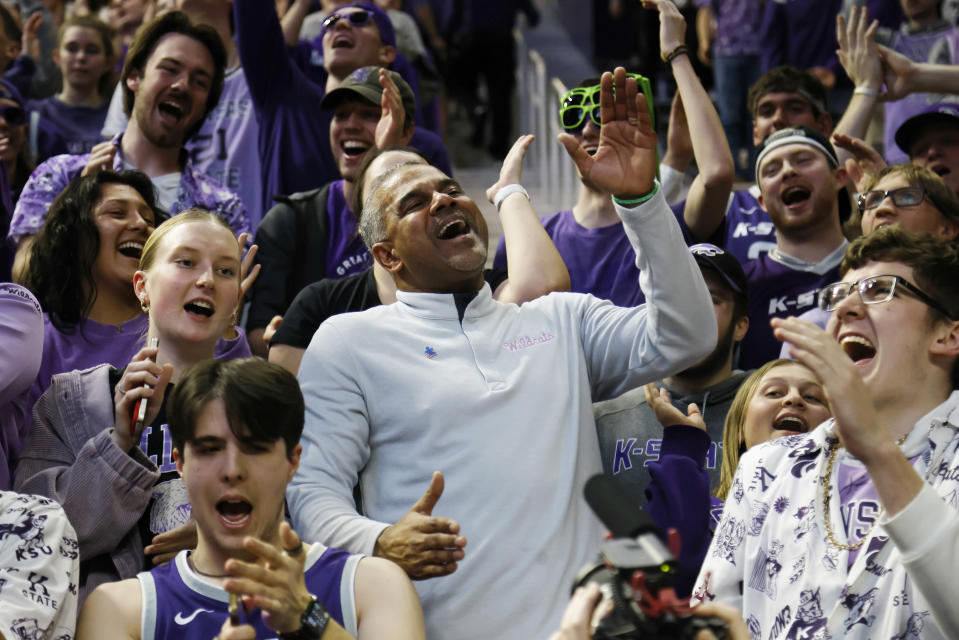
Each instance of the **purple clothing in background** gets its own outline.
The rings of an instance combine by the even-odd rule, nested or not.
[[[741,345],[739,367],[745,369],[756,368],[780,355],[782,344],[774,336],[769,322],[771,318],[781,318],[799,315],[816,305],[816,293],[822,286],[840,280],[838,268],[847,243],[843,242],[827,259],[815,266],[815,270],[801,270],[789,266],[767,254],[745,264],[744,269],[749,285],[749,329]]]
[[[17,202],[9,231],[7,236],[17,244],[23,235],[36,234],[43,225],[49,207],[60,192],[74,179],[79,176],[89,160],[89,154],[76,155],[58,155],[44,162],[33,171]],[[181,174],[179,193],[169,214],[174,215],[188,208],[197,207],[216,213],[228,223],[237,234],[251,231],[244,205],[236,194],[213,179],[197,171],[189,157],[184,164]],[[125,169],[124,159],[119,151],[114,156],[112,169],[118,172]],[[121,134],[112,140],[119,149]]]
[[[22,96],[30,96],[32,83],[37,71],[36,65],[32,58],[26,55],[21,55],[16,58],[11,65],[3,75],[3,79],[9,82],[19,90]]]
[[[842,6],[842,0],[768,0],[765,5],[760,35],[760,51],[762,58],[762,69],[764,73],[777,66],[787,64],[804,69],[820,66],[830,69],[836,74],[837,84],[846,77],[837,57],[838,42],[836,36],[836,17]]]
[[[717,26],[717,33],[713,48],[714,56],[761,55],[761,49],[756,34],[760,32],[762,21],[762,12],[760,4],[757,0],[695,0],[696,7],[709,6],[716,20]]]
[[[13,201],[8,180],[5,161],[0,160],[0,282],[7,282],[11,280],[11,271],[15,253],[15,247],[7,238],[14,208]]]
[[[30,133],[30,151],[36,162],[40,163],[55,155],[88,153],[94,145],[103,141],[101,131],[109,105],[108,101],[97,107],[67,105],[55,96],[42,100],[29,100],[25,108],[29,111]]]
[[[942,21],[935,25],[917,32],[911,32],[906,23],[891,38],[889,47],[914,61],[948,65],[959,64],[959,28]],[[941,102],[950,101],[953,97],[943,94],[921,93],[913,93],[897,101],[885,103],[884,144],[884,154],[887,164],[909,163],[908,154],[896,145],[895,138],[896,131],[905,120],[923,111],[931,105]]]
[[[362,272],[372,266],[371,254],[358,234],[356,217],[349,209],[343,193],[343,181],[339,180],[331,184],[327,204],[327,209],[329,220],[326,254],[326,277],[340,278]]]
[[[319,108],[326,87],[311,81],[297,66],[286,47],[274,5],[260,0],[235,0],[234,9],[237,47],[246,76],[259,124],[258,146],[263,175],[264,212],[269,210],[273,196],[309,191],[341,178],[330,149],[330,124],[333,113]],[[441,139],[431,132],[417,129],[409,144],[424,153],[431,164],[452,176],[449,157]]]
[[[571,210],[565,210],[542,219],[542,224],[565,262],[570,275],[572,292],[587,293],[611,301],[618,306],[630,307],[645,303],[645,298],[638,285],[639,271],[635,265],[636,255],[629,243],[622,223],[591,229],[584,228],[575,219]],[[501,238],[494,261],[494,267],[507,268],[505,238]]]
[[[703,240],[693,240],[683,218],[685,201],[675,204],[672,208],[682,229],[687,242],[691,244],[700,241],[709,242],[721,247],[734,256],[743,265],[773,249],[776,244],[775,228],[768,213],[763,209],[758,200],[758,188],[754,185],[746,190],[734,191],[731,195],[724,219],[710,237]]]
[[[240,67],[229,72],[225,77],[223,92],[217,106],[210,112],[199,131],[186,142],[185,146],[197,170],[214,179],[238,195],[246,207],[251,233],[255,231],[266,211],[263,207],[263,196],[262,171],[257,144],[259,128],[244,70]]]
[[[217,105],[208,115],[199,131],[183,144],[197,170],[213,178],[228,188],[237,193],[246,208],[252,231],[256,230],[265,212],[263,205],[262,171],[257,144],[259,126],[257,121],[244,71],[241,66],[226,72],[222,95]],[[129,121],[123,110],[122,92],[119,85],[114,92],[102,131],[105,136],[111,137],[124,131]]]
[[[67,334],[58,330],[50,321],[48,316],[43,314],[44,342],[43,355],[40,368],[30,392],[31,407],[50,385],[53,375],[76,370],[84,370],[100,364],[109,364],[118,369],[124,369],[133,357],[144,345],[149,326],[149,315],[142,314],[120,325],[104,325],[89,319],[82,320],[73,334]],[[215,357],[226,360],[247,357],[251,355],[244,331],[237,326],[238,337],[230,340],[220,339],[216,344]]]
[[[0,490],[9,490],[12,486],[12,471],[30,423],[30,407],[29,394],[30,384],[37,372],[43,347],[42,311],[35,297],[25,288],[11,283],[0,283]]]

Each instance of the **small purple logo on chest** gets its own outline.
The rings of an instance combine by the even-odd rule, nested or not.
[[[438,354],[437,353],[432,347],[428,346],[427,346],[424,352],[428,359],[432,359],[436,358]]]
[[[512,351],[517,351],[522,350],[555,340],[555,335],[544,330],[540,335],[536,336],[525,335],[503,343],[503,348]]]

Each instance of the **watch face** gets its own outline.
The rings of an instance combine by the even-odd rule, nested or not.
[[[329,613],[323,605],[318,600],[314,598],[302,617],[301,621],[304,628],[310,627],[315,629],[322,633],[327,625],[330,617]]]
[[[297,631],[279,635],[284,640],[319,640],[323,635],[330,619],[330,614],[323,604],[314,597],[301,617],[301,628]]]

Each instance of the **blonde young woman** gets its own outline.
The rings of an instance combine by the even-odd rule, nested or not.
[[[81,568],[79,579],[82,600],[98,583],[126,578],[195,544],[196,535],[185,490],[177,475],[164,409],[166,392],[188,366],[213,357],[217,340],[231,327],[240,298],[241,246],[228,225],[215,215],[201,210],[188,210],[159,225],[146,241],[132,285],[137,298],[149,316],[147,342],[122,370],[109,365],[57,375],[34,409],[34,424],[23,449],[16,477],[16,490],[47,496],[62,504],[78,533]],[[133,419],[140,402],[148,403],[142,424]],[[149,346],[154,338],[159,346]]]
[[[820,382],[806,366],[793,360],[777,359],[760,366],[742,383],[730,407],[725,421],[720,482],[714,496],[709,494],[709,477],[704,467],[705,458],[710,442],[699,408],[694,404],[689,405],[686,415],[671,405],[667,391],[646,385],[647,401],[665,427],[659,459],[648,464],[651,480],[646,490],[649,501],[646,510],[663,530],[674,528],[680,533],[681,551],[678,559],[683,569],[677,584],[677,593],[681,596],[689,595],[719,520],[741,454],[754,445],[783,436],[792,436],[808,432],[832,415]]]

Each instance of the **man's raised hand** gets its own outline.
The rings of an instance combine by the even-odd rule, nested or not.
[[[457,562],[465,556],[466,537],[459,535],[460,525],[451,519],[432,515],[432,511],[442,494],[444,487],[444,479],[440,471],[434,471],[428,490],[424,494],[402,518],[381,533],[375,544],[373,555],[391,560],[397,564],[414,580],[444,576],[453,573],[457,567]]]
[[[638,91],[636,80],[626,76],[625,68],[617,67],[613,74],[607,72],[602,75],[600,101],[602,127],[600,131],[599,145],[594,155],[590,156],[579,144],[575,137],[566,133],[559,134],[559,139],[584,177],[601,189],[623,200],[630,200],[649,194],[653,189],[657,165],[656,156],[656,137],[643,94]]]

